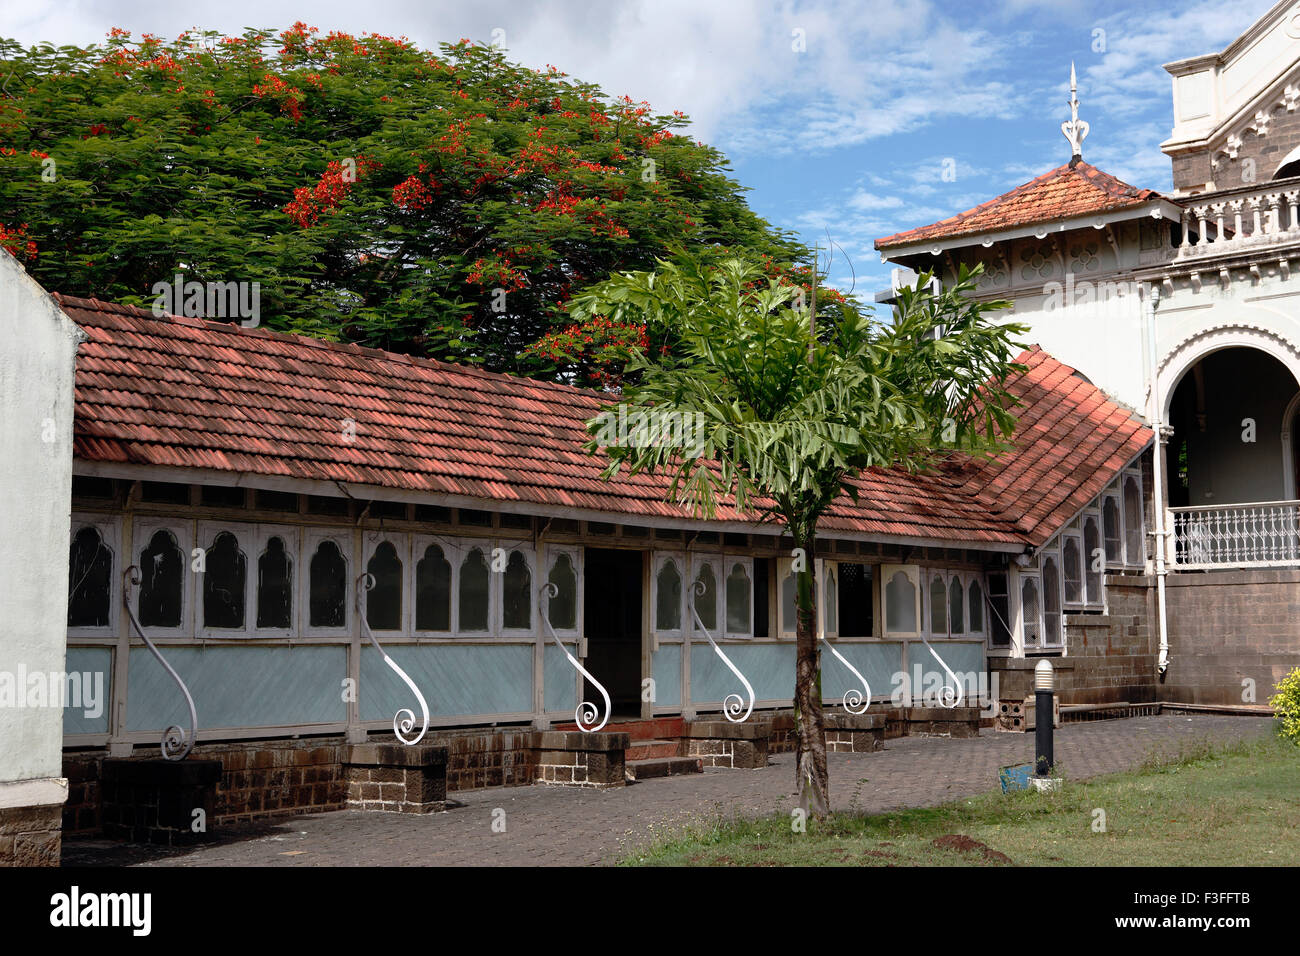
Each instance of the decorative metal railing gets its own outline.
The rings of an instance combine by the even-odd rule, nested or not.
[[[1189,570],[1234,567],[1279,567],[1300,564],[1300,501],[1285,501],[1169,509],[1172,530],[1171,561],[1175,569]]]
[[[921,641],[946,674],[946,679],[940,691],[939,703],[946,708],[954,708],[962,704],[965,698],[965,694],[961,679],[947,664],[932,645],[921,635]],[[952,679],[952,687],[948,684],[947,679]]]
[[[427,702],[418,687],[405,671],[391,659],[376,639],[368,624],[367,607],[367,592],[373,588],[376,582],[374,576],[364,571],[357,579],[357,609],[362,629],[372,645],[381,656],[385,664],[401,678],[417,698],[422,712],[422,723],[418,734],[413,737],[409,736],[415,727],[415,714],[408,708],[401,708],[396,712],[393,722],[394,732],[398,740],[407,745],[415,745],[424,737],[429,725],[429,714]]]
[[[702,595],[707,589],[702,581],[697,581],[692,589],[693,595],[689,603],[696,626],[705,636],[716,654],[744,686],[747,696],[747,702],[737,694],[728,694],[723,703],[723,714],[731,723],[743,723],[751,714],[755,703],[755,695],[752,685],[721,649],[701,620],[695,606],[694,595]]]
[[[602,716],[594,704],[588,701],[582,701],[575,710],[575,721],[580,729],[585,732],[596,732],[602,729],[609,720],[612,710],[612,701],[606,689],[579,661],[562,642],[551,625],[549,615],[549,601],[558,594],[558,588],[554,583],[546,582],[540,589],[542,597],[541,616],[547,631],[573,667],[601,694],[605,706]]]
[[[1182,214],[1182,241],[1177,254],[1178,259],[1206,257],[1292,241],[1300,241],[1300,182],[1290,182],[1281,188],[1274,184],[1254,190],[1209,195],[1187,207]]]
[[[136,614],[133,604],[134,589],[140,586],[142,579],[139,567],[132,565],[126,569],[124,577],[123,600],[132,626],[153,655],[175,682],[184,696],[188,708],[190,729],[188,737],[179,725],[172,725],[165,729],[161,742],[161,754],[166,760],[177,761],[184,759],[192,750],[196,741],[197,723],[195,703],[185,683],[145,633]]]
[[[855,667],[823,636],[822,643],[830,650],[834,657],[852,673],[862,685],[863,690],[853,687],[846,691],[842,698],[842,704],[847,711],[856,715],[860,715],[866,712],[871,702],[871,688],[865,676]]]

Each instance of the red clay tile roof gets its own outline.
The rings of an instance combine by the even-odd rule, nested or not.
[[[876,240],[875,249],[893,248],[927,240],[946,239],[1062,220],[1084,215],[1116,211],[1139,206],[1149,200],[1162,198],[1160,194],[1148,189],[1138,189],[1081,160],[1074,166],[1062,165],[996,198],[939,222]]]
[[[204,469],[346,483],[507,503],[559,506],[618,516],[691,519],[689,510],[665,502],[666,480],[649,474],[601,481],[602,459],[584,454],[585,422],[598,413],[606,397],[593,392],[353,346],[180,317],[159,318],[133,307],[56,295],[65,312],[89,335],[77,356],[74,456],[84,461]],[[1024,401],[1015,450],[993,461],[947,463],[935,474],[911,475],[895,470],[873,470],[860,478],[861,502],[838,501],[823,521],[823,530],[971,543],[1042,544],[1150,442],[1151,432],[1048,355],[1033,349],[1020,357],[1030,368],[1010,385]],[[723,521],[753,521],[725,504],[716,518]],[[355,438],[344,435],[347,419],[355,421]]]

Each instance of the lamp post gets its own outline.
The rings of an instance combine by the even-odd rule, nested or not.
[[[1043,659],[1037,663],[1034,674],[1036,735],[1035,773],[1039,777],[1047,777],[1054,763],[1053,733],[1054,701],[1054,670],[1049,660]]]

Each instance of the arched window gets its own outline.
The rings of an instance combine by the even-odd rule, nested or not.
[[[502,593],[503,610],[502,627],[510,629],[530,629],[532,625],[531,613],[532,603],[531,571],[522,552],[515,550],[510,553],[503,578]]]
[[[144,627],[167,628],[180,628],[182,619],[184,558],[174,533],[161,529],[154,532],[147,547],[140,553],[140,565],[142,580],[138,603],[140,624]]]
[[[836,634],[838,627],[838,591],[835,573],[834,569],[828,567],[826,571],[824,619],[826,633]]]
[[[751,634],[752,583],[745,563],[735,561],[726,581],[726,616],[728,633],[746,635]]]
[[[942,635],[946,636],[949,632],[947,609],[947,590],[942,575],[936,573],[931,579],[929,590],[930,616],[930,632],[934,635]]]
[[[270,629],[286,629],[290,627],[292,608],[292,560],[281,537],[273,536],[267,542],[266,547],[258,560],[257,605],[256,627]]]
[[[1123,560],[1123,540],[1121,528],[1121,515],[1118,497],[1109,495],[1104,498],[1103,511],[1104,543],[1106,560],[1108,564],[1121,564]]]
[[[1089,516],[1084,519],[1085,600],[1088,604],[1101,604],[1103,600],[1103,570],[1105,555],[1102,548],[1099,524],[1096,516]]]
[[[1125,479],[1124,486],[1125,531],[1126,539],[1126,563],[1130,565],[1142,565],[1145,561],[1144,535],[1141,488],[1136,477],[1130,476]]]
[[[694,602],[695,611],[704,627],[712,633],[716,631],[717,621],[717,583],[712,564],[704,563],[697,572],[691,597]]]
[[[902,570],[898,570],[892,575],[885,588],[886,630],[897,633],[913,633],[917,632],[916,607],[916,588],[908,574]]]
[[[984,598],[982,586],[977,578],[973,578],[970,582],[968,589],[969,623],[969,629],[972,634],[981,634],[984,630],[984,609],[983,604]]]
[[[948,599],[950,631],[954,635],[963,634],[965,630],[964,613],[964,592],[961,580],[958,575],[953,575],[949,583],[949,595]]]
[[[374,584],[365,597],[367,621],[371,629],[392,631],[401,630],[402,596],[402,563],[394,545],[388,541],[382,541],[376,547],[367,565],[367,572],[374,578]]]
[[[211,548],[206,552],[203,586],[204,625],[208,628],[242,630],[245,626],[245,608],[247,581],[247,560],[234,534],[225,531],[217,533]]]
[[[67,627],[107,628],[111,622],[111,600],[113,573],[113,553],[104,542],[98,529],[88,526],[80,529],[74,537],[70,549]]]
[[[680,570],[675,559],[668,558],[663,560],[656,577],[656,630],[663,632],[677,631],[681,629],[682,578]]]
[[[474,546],[465,556],[460,567],[458,595],[458,630],[464,632],[486,632],[489,628],[489,613],[490,573],[487,561],[482,549]]]
[[[783,631],[793,633],[797,631],[796,577],[794,572],[790,570],[784,577],[781,584],[781,615]]]
[[[551,626],[556,630],[574,630],[577,626],[577,575],[571,556],[566,553],[559,553],[553,560],[547,582],[555,586],[556,592],[550,599],[547,608]]]
[[[314,628],[339,628],[345,626],[348,578],[346,561],[336,542],[326,539],[319,543],[309,563],[309,625]]]
[[[1060,576],[1055,556],[1044,556],[1042,567],[1044,641],[1046,645],[1058,645],[1062,644],[1061,593],[1061,585]]]
[[[451,567],[439,545],[430,543],[416,566],[416,629],[422,631],[436,631],[447,632],[451,630]]]
[[[1079,537],[1072,535],[1062,538],[1062,560],[1064,572],[1064,596],[1066,604],[1082,604],[1084,599],[1081,547]]]
[[[1021,605],[1024,641],[1025,647],[1037,647],[1040,642],[1041,633],[1040,612],[1040,598],[1038,580],[1032,577],[1023,577],[1021,587]]]

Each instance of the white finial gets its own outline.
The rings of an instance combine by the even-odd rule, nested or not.
[[[1071,66],[1070,86],[1071,96],[1070,104],[1072,113],[1072,120],[1062,123],[1061,128],[1063,133],[1071,145],[1072,151],[1071,166],[1081,159],[1081,144],[1088,134],[1090,128],[1088,122],[1078,119],[1077,81],[1074,62]]]

